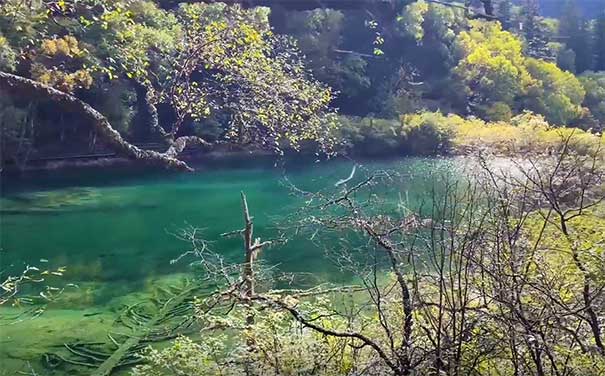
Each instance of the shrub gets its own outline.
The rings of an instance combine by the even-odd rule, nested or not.
[[[475,117],[464,118],[455,114],[445,115],[439,112],[424,112],[401,116],[400,121],[380,119],[340,118],[343,124],[339,135],[348,149],[358,155],[371,156],[402,155],[418,155],[422,156],[452,153],[457,154],[465,154],[481,150],[486,150],[492,153],[502,155],[513,155],[519,153],[529,153],[538,154],[555,152],[561,148],[566,139],[570,139],[570,147],[577,153],[584,154],[594,151],[603,141],[603,136],[599,137],[589,131],[575,128],[563,128],[550,125],[542,115],[526,112],[513,117],[508,121],[496,121],[488,122]],[[498,116],[506,117],[507,112],[499,108]]]
[[[485,109],[485,118],[490,121],[509,121],[512,117],[512,111],[510,107],[506,103],[502,102],[496,102],[490,106]]]
[[[401,125],[397,120],[392,120],[369,118],[347,117],[340,117],[341,126],[337,136],[342,142],[346,149],[356,154],[366,156],[384,156],[397,154],[401,144],[400,130]]]
[[[464,119],[455,115],[450,117],[456,135],[453,141],[455,152],[462,153],[480,149],[486,149],[497,154],[510,155],[518,153],[551,153],[560,149],[567,138],[570,142],[570,147],[576,152],[583,154],[593,151],[602,143],[603,139],[589,132],[573,128],[559,128],[550,126],[543,116],[534,114],[530,112],[525,112],[512,118],[510,122],[485,122],[475,119]]]
[[[450,150],[453,133],[451,128],[447,120],[447,117],[438,112],[426,112],[422,114],[402,116],[401,142],[402,148],[405,154],[418,155],[432,155],[446,153]]]

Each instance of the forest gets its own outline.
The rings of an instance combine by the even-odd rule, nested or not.
[[[0,375],[180,375],[476,375],[601,376],[605,372],[605,0],[0,0],[0,366]]]

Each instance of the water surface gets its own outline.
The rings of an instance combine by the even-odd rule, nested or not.
[[[0,237],[2,273],[15,273],[28,264],[49,268],[66,267],[65,275],[52,282],[58,285],[74,284],[38,318],[0,327],[0,375],[12,375],[31,366],[40,370],[40,355],[65,341],[101,337],[124,302],[142,296],[158,285],[180,279],[193,273],[188,261],[170,263],[187,249],[188,245],[175,237],[174,233],[188,225],[200,228],[205,239],[209,240],[213,250],[234,261],[243,259],[241,240],[221,238],[221,233],[241,228],[240,192],[245,191],[254,218],[256,235],[268,238],[276,235],[275,225],[303,204],[305,198],[292,194],[283,177],[305,191],[335,190],[334,183],[350,174],[353,161],[330,161],[319,163],[287,163],[278,167],[271,163],[239,163],[227,166],[203,166],[197,173],[183,174],[160,172],[106,171],[83,171],[40,173],[24,178],[5,178],[0,203]],[[301,235],[292,237],[286,245],[273,248],[263,254],[263,261],[279,271],[311,276],[313,281],[347,282],[347,277],[326,258],[325,249]],[[432,170],[451,168],[451,161],[414,159],[402,159],[377,162],[362,162],[350,184],[355,184],[374,171],[385,169],[401,173],[389,190],[412,206],[426,198],[430,188]],[[2,306],[0,312],[6,314],[19,310]],[[66,374],[56,369],[52,374]]]

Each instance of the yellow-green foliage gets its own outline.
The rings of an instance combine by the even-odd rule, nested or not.
[[[485,107],[485,112],[486,120],[491,121],[509,121],[513,116],[511,108],[506,103],[502,102],[496,102],[486,108]]]
[[[137,0],[127,2],[115,2],[109,10],[103,14],[100,21],[102,30],[100,35],[103,40],[99,54],[105,58],[104,66],[100,69],[112,78],[124,73],[128,78],[134,78],[141,82],[149,82],[152,78],[151,64],[155,64],[157,69],[162,76],[157,78],[164,79],[163,75],[170,74],[165,60],[174,55],[182,45],[179,39],[182,35],[181,27],[175,15],[160,8],[152,2]],[[91,25],[96,21],[90,20]]]
[[[577,78],[571,73],[560,69],[553,63],[537,59],[529,58],[526,61],[527,69],[536,80],[529,90],[533,93],[536,98],[528,107],[540,113],[544,114],[549,121],[555,124],[568,124],[573,120],[581,116],[582,112],[581,105],[584,99],[585,93],[583,86]]]
[[[524,108],[544,115],[550,123],[558,125],[568,124],[582,116],[582,104],[585,94],[582,84],[572,73],[562,70],[553,63],[526,57],[523,53],[523,43],[517,36],[502,29],[498,22],[471,21],[471,30],[459,33],[456,44],[460,59],[454,71],[456,79],[464,85],[468,102],[487,120],[507,120],[511,105],[522,103]]]
[[[338,126],[329,105],[333,97],[333,90],[309,76],[293,41],[277,37],[271,32],[266,9],[245,10],[239,7],[226,7],[222,5],[190,4],[181,7],[179,15],[185,31],[183,52],[175,62],[175,71],[179,71],[184,64],[194,68],[186,77],[176,77],[168,96],[177,113],[199,120],[219,111],[233,114],[225,138],[240,143],[253,142],[280,152],[282,147],[287,146],[297,150],[305,141],[315,141],[328,150],[332,144],[328,130]],[[208,78],[190,84],[189,76],[195,71],[204,73]]]
[[[424,30],[422,24],[424,20],[424,16],[429,9],[429,4],[423,0],[419,0],[410,4],[405,7],[405,11],[397,18],[398,26],[402,28],[406,34],[411,36],[418,41],[422,40],[424,34]]]
[[[470,30],[459,34],[457,45],[461,59],[455,70],[456,75],[467,84],[468,95],[479,95],[483,101],[501,101],[511,105],[517,95],[525,93],[528,85],[533,81],[526,68],[522,42],[511,33],[503,31],[499,23],[472,21]]]
[[[418,155],[430,155],[447,152],[450,148],[453,137],[453,130],[448,123],[443,121],[443,116],[439,113],[428,112],[415,116],[406,116],[402,117],[401,137],[406,150],[409,154]]]
[[[65,36],[60,38],[45,39],[41,41],[39,48],[31,54],[32,62],[30,72],[33,79],[67,92],[72,92],[78,88],[90,88],[93,82],[93,78],[90,71],[83,63],[82,59],[87,55],[86,51],[75,37],[71,36]]]
[[[66,37],[51,39],[46,39],[42,41],[40,50],[44,54],[51,57],[55,57],[60,56],[72,58],[73,57],[80,57],[84,53],[80,47],[79,43],[75,37],[71,36],[64,36]]]
[[[593,116],[601,123],[601,127],[605,127],[605,72],[588,72],[579,77],[586,93],[584,104],[590,111]]]
[[[198,318],[208,329],[202,331],[200,340],[194,341],[185,337],[178,338],[172,345],[162,350],[149,349],[145,356],[148,364],[135,368],[133,376],[162,376],[167,374],[208,376],[221,375],[246,375],[246,368],[253,369],[256,375],[321,375],[332,376],[349,374],[351,370],[351,348],[337,338],[324,336],[302,326],[292,319],[289,313],[269,310],[256,310],[250,311],[238,305],[229,315],[205,315]],[[330,319],[328,314],[325,319],[317,319],[316,324],[339,330],[343,323],[337,319]],[[246,317],[251,312],[254,316],[254,324],[246,325]],[[315,311],[319,306],[304,305]]]
[[[501,155],[513,155],[519,153],[547,154],[557,152],[568,138],[571,150],[581,154],[592,152],[598,147],[604,148],[605,138],[590,132],[575,128],[564,128],[551,126],[543,116],[528,112],[512,117],[506,104],[498,102],[492,107],[492,116],[502,121],[486,121],[473,117],[466,118],[453,114],[445,115],[439,112],[426,112],[404,115],[398,120],[348,117],[340,117],[340,128],[335,137],[341,140],[345,147],[359,154],[371,156],[402,154],[414,155],[457,154],[464,154],[480,150],[484,150]]]
[[[41,64],[33,64],[31,70],[32,78],[43,83],[54,87],[66,92],[72,92],[77,88],[84,88],[88,89],[92,85],[93,79],[89,71],[85,69],[80,69],[72,73],[66,72],[56,68],[47,68]]]
[[[559,128],[550,126],[542,116],[527,112],[514,117],[509,121],[488,122],[475,118],[466,119],[457,115],[445,115],[438,113],[425,113],[403,116],[404,127],[430,123],[440,130],[440,134],[451,136],[451,150],[455,153],[465,153],[483,149],[499,154],[510,155],[517,153],[548,153],[555,152],[561,148],[566,139],[570,138],[569,143],[572,150],[582,154],[595,150],[599,145],[603,146],[604,138],[576,128]]]
[[[17,57],[16,54],[9,44],[7,39],[0,33],[0,68],[9,71],[15,70],[16,62]]]
[[[529,217],[524,226],[525,233],[532,245],[538,242],[536,257],[534,268],[540,271],[540,276],[550,275],[553,280],[559,279],[561,285],[557,290],[562,300],[568,303],[575,301],[580,302],[582,298],[581,293],[585,276],[596,283],[605,283],[605,205],[596,208],[570,220],[567,224],[568,236],[564,234],[556,221],[550,221],[543,229],[545,212],[540,215],[536,213]],[[583,267],[584,271],[580,269],[573,257],[574,253]]]
[[[341,116],[339,119],[340,126],[335,137],[340,140],[345,149],[351,149],[361,154],[369,156],[376,156],[396,154],[400,148],[400,133],[401,125],[399,121],[393,120],[368,118],[350,117]]]

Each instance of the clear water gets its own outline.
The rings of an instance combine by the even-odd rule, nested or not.
[[[334,190],[334,183],[350,174],[353,161],[332,161],[319,163],[288,163],[278,168],[272,163],[236,163],[232,165],[203,166],[194,174],[180,174],[163,172],[85,171],[40,173],[23,178],[4,178],[0,209],[1,270],[4,275],[22,270],[26,264],[50,268],[67,267],[65,275],[52,281],[56,285],[74,284],[38,318],[0,326],[0,375],[12,375],[27,371],[30,366],[39,371],[41,354],[67,341],[103,338],[117,311],[128,301],[144,295],[158,285],[171,282],[193,273],[188,262],[169,263],[189,248],[172,234],[187,225],[202,228],[204,237],[212,242],[211,247],[233,261],[242,259],[241,240],[220,238],[221,233],[241,228],[240,190],[247,194],[257,236],[268,238],[277,234],[274,226],[302,204],[303,198],[293,195],[284,183],[284,175],[299,188],[309,191]],[[325,250],[301,235],[284,245],[265,252],[263,259],[268,265],[277,265],[277,270],[312,276],[314,281],[346,282],[348,278],[326,259]],[[453,162],[440,160],[402,159],[377,162],[362,162],[350,185],[378,169],[394,170],[402,174],[389,190],[413,205],[427,197],[431,185],[430,173],[436,169],[449,169]],[[18,308],[0,307],[0,313],[6,315],[20,312]],[[68,374],[62,370],[46,371],[39,374]]]

